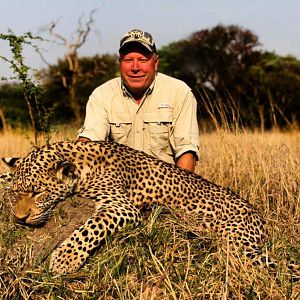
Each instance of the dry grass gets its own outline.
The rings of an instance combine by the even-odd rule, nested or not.
[[[35,148],[34,139],[34,134],[30,131],[23,131],[19,130],[15,131],[11,130],[6,133],[0,132],[0,157],[22,157],[28,154],[28,152]],[[76,128],[70,128],[70,126],[59,126],[61,127],[52,129],[52,133],[50,135],[50,143],[52,143],[63,140],[76,140]],[[41,146],[46,143],[46,137],[41,137],[39,140]],[[0,172],[7,170],[6,166],[0,164]]]
[[[235,259],[218,248],[213,236],[205,236],[197,230],[194,220],[158,207],[147,213],[142,226],[125,230],[117,234],[107,242],[78,274],[62,278],[52,277],[47,270],[47,253],[62,239],[65,229],[77,225],[70,222],[73,215],[79,211],[85,214],[85,205],[73,199],[68,206],[64,204],[58,208],[48,227],[29,231],[15,226],[10,217],[10,204],[13,200],[5,191],[0,203],[0,294],[3,299],[225,299],[300,299],[299,286],[291,283],[284,272],[285,260],[288,255],[300,261],[299,233],[300,215],[300,131],[288,132],[253,133],[249,132],[232,133],[220,131],[201,135],[201,161],[196,172],[216,183],[230,187],[261,209],[268,222],[270,236],[267,252],[278,260],[279,266],[275,274],[266,269],[251,267],[242,258]],[[31,140],[25,134],[11,133],[5,136],[0,135],[0,156],[20,156],[26,154],[33,146]],[[72,139],[75,129],[54,134],[52,141]]]

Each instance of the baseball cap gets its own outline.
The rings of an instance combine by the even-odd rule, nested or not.
[[[122,38],[120,42],[120,46],[119,50],[120,54],[125,47],[125,46],[129,44],[130,43],[138,43],[145,47],[145,48],[151,52],[156,53],[156,47],[152,36],[150,33],[137,29],[133,29],[126,33]]]

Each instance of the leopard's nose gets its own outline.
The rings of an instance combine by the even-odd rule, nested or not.
[[[26,223],[26,221],[28,217],[30,214],[30,213],[29,211],[26,215],[22,216],[23,217],[17,216],[15,214],[14,219],[15,223],[23,225],[27,224]]]

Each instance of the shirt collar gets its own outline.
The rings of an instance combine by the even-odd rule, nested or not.
[[[156,79],[156,75],[152,83],[149,87],[145,92],[143,96],[144,97],[149,95],[153,92]],[[124,96],[128,96],[132,97],[130,92],[127,88],[121,78],[121,86]]]

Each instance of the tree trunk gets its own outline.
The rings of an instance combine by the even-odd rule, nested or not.
[[[76,124],[79,124],[81,121],[80,106],[76,93],[76,88],[77,76],[78,76],[76,72],[75,72],[72,74],[71,83],[69,87],[70,106],[73,112]]]
[[[258,111],[260,119],[260,128],[262,134],[265,130],[264,114],[264,106],[262,105],[258,105]]]
[[[2,124],[3,132],[6,133],[7,133],[8,129],[5,117],[4,111],[1,107],[0,109],[0,119]]]

